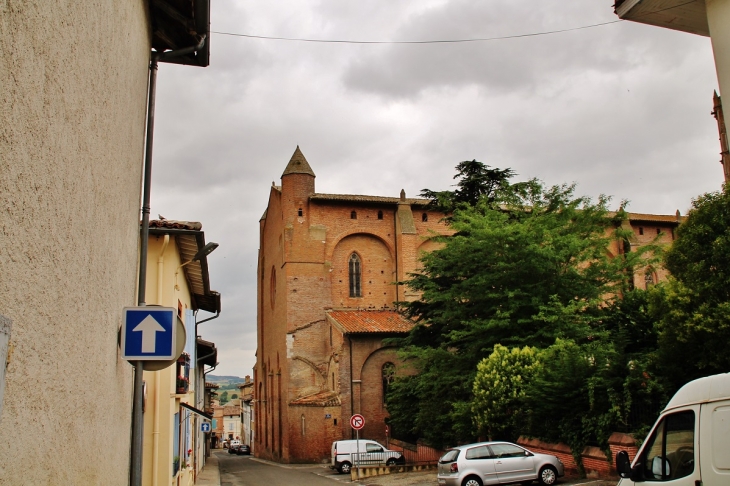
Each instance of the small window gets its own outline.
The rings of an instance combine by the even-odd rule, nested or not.
[[[298,210],[298,216],[301,217],[303,216],[303,210],[304,209],[300,208]]]
[[[350,297],[362,297],[361,286],[361,264],[359,256],[354,252],[350,257],[349,262],[349,291]]]
[[[381,209],[377,214],[377,218],[378,220],[382,220],[383,218],[383,213]]]
[[[384,451],[383,447],[377,444],[370,443],[366,443],[366,452],[369,453],[380,453],[384,452]]]
[[[466,459],[488,459],[494,457],[489,449],[486,445],[470,448],[466,452]]]
[[[526,456],[526,451],[520,447],[510,444],[501,443],[499,444],[492,444],[491,448],[495,456],[499,458],[522,457]]]
[[[428,220],[428,215],[427,213],[423,213],[422,216],[422,222],[427,222]]]
[[[357,219],[357,215],[356,211],[351,211],[351,215],[350,216],[352,220]]]
[[[657,283],[655,278],[654,276],[654,272],[650,269],[648,269],[645,273],[644,277],[646,290],[648,290],[654,285]]]
[[[395,365],[390,362],[386,362],[382,367],[381,373],[382,377],[383,404],[385,402],[386,396],[389,388],[393,381],[395,376]]]
[[[639,227],[639,235],[643,235],[644,233],[644,229],[643,227]]]
[[[656,230],[657,235],[660,235],[661,234],[661,230],[662,229],[658,228]]]

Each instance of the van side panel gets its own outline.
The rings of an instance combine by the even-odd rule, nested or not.
[[[700,464],[703,486],[726,486],[730,484],[730,400],[719,401],[702,404],[700,438]]]

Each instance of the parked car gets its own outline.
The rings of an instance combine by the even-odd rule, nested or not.
[[[228,450],[229,454],[234,454],[241,445],[241,444],[240,440],[230,440],[228,446]]]
[[[236,449],[236,454],[239,455],[250,455],[250,449],[249,445],[244,444],[240,444]]]
[[[437,477],[439,485],[452,486],[482,486],[486,484],[499,484],[520,482],[527,485],[536,480],[542,485],[549,486],[555,484],[558,478],[564,476],[564,466],[558,457],[546,454],[535,453],[515,444],[504,442],[483,442],[456,447],[447,451],[439,460]]]
[[[383,465],[392,466],[400,464],[405,464],[405,459],[400,452],[388,450],[376,441],[368,440],[342,440],[333,442],[331,449],[331,463],[330,468],[335,469],[340,473],[349,474],[353,464],[366,465]]]

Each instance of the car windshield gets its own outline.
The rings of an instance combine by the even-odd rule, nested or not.
[[[454,449],[448,451],[440,458],[439,462],[441,463],[445,463],[454,462],[457,458],[459,454],[459,450]]]

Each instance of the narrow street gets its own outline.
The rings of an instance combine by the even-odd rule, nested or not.
[[[297,486],[335,486],[339,483],[366,486],[437,486],[436,471],[397,474],[367,478],[360,481],[352,482],[349,475],[341,475],[321,464],[278,464],[253,458],[252,456],[242,456],[230,455],[224,450],[214,450],[219,466],[221,486],[275,486],[293,484]],[[584,479],[572,477],[566,477],[559,480],[556,486],[616,486],[617,480]]]
[[[349,475],[340,475],[323,465],[313,465],[309,464],[297,465],[286,465],[273,463],[256,459],[251,456],[240,456],[228,454],[226,450],[214,450],[214,454],[218,457],[221,482],[221,486],[271,486],[293,484],[300,486],[336,486],[337,482],[350,483]]]

